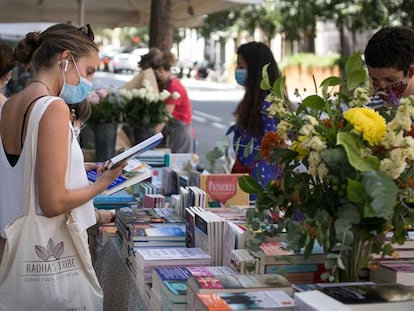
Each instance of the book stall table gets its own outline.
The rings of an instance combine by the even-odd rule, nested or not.
[[[139,293],[136,280],[132,273],[127,266],[125,260],[122,256],[120,251],[121,247],[119,242],[116,237],[110,237],[104,245],[96,243],[96,260],[94,266],[98,279],[104,291],[104,311],[124,311],[128,310],[141,311],[147,311],[149,310],[143,299]]]

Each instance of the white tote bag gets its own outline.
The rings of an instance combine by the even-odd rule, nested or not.
[[[41,216],[36,214],[36,205],[38,204],[37,191],[34,184],[38,131],[38,127],[41,116],[40,111],[44,105],[48,106],[56,97],[43,97],[36,102],[29,121],[25,146],[25,165],[24,214],[5,229],[7,240],[2,261],[0,267],[0,311],[44,310],[53,311],[63,310],[92,311],[103,309],[103,293],[93,268],[87,242],[87,233],[79,230],[77,224],[70,215],[61,215],[54,217]]]

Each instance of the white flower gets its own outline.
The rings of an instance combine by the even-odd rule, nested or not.
[[[171,96],[172,99],[175,100],[179,99],[181,95],[177,92],[173,92]]]

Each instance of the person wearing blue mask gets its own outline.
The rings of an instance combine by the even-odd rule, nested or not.
[[[273,117],[268,115],[267,110],[270,104],[266,99],[267,92],[261,89],[260,85],[262,78],[262,67],[269,64],[267,71],[269,78],[271,84],[281,76],[278,66],[269,47],[261,42],[249,42],[239,46],[237,52],[237,66],[235,72],[235,79],[238,84],[244,87],[245,91],[244,95],[233,114],[235,117],[235,124],[228,129],[227,134],[233,133],[233,145],[235,152],[235,162],[232,168],[232,173],[241,173],[250,174],[258,183],[264,187],[268,182],[277,178],[278,167],[273,164],[270,164],[263,159],[259,159],[258,155],[260,151],[262,138],[267,132],[276,130],[277,120]],[[250,148],[253,141],[253,147],[251,151],[247,151],[246,148]]]
[[[93,76],[99,65],[98,49],[93,40],[93,33],[89,25],[80,28],[69,24],[56,24],[41,32],[30,32],[18,44],[14,52],[14,57],[17,62],[31,65],[34,71],[33,79],[25,88],[10,97],[0,109],[0,209],[0,262],[10,260],[10,256],[3,257],[3,248],[10,249],[17,237],[9,238],[9,225],[13,226],[15,220],[23,216],[24,212],[25,175],[25,162],[36,155],[34,187],[38,204],[36,208],[37,214],[52,218],[51,221],[56,221],[56,233],[66,227],[59,222],[62,217],[53,217],[70,213],[82,235],[79,242],[87,246],[87,237],[86,230],[97,222],[92,199],[106,189],[120,174],[126,162],[112,169],[102,168],[100,176],[96,182],[90,185],[87,179],[82,151],[76,138],[71,121],[71,112],[68,105],[84,101],[92,88]],[[31,134],[27,127],[34,108],[40,108],[39,112],[37,148],[31,149],[31,139],[26,140]],[[54,300],[61,297],[44,297],[30,298],[17,294],[15,299],[23,300],[27,304],[37,305],[40,300],[46,305],[45,299]],[[67,305],[52,305],[59,309],[73,308],[69,298],[64,297],[60,302]],[[84,262],[91,261],[90,255],[82,250]],[[79,291],[80,299],[84,302],[88,300],[87,294]],[[13,292],[13,288],[9,288],[0,283],[2,291]],[[85,284],[71,284],[85,289]],[[0,308],[5,307],[1,298]],[[96,298],[102,303],[102,295]],[[53,238],[55,232],[49,232]]]

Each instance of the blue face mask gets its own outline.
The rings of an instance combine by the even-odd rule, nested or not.
[[[247,76],[247,69],[236,69],[235,72],[235,79],[238,84],[242,86],[245,86],[245,84]]]
[[[93,86],[93,83],[85,78],[80,76],[80,74],[75,61],[73,60],[74,65],[80,79],[79,83],[76,85],[72,85],[65,82],[65,72],[63,71],[64,84],[61,91],[59,96],[68,104],[76,104],[81,102],[86,99],[89,94],[92,90]]]

